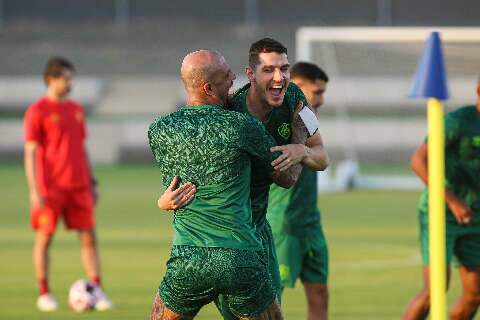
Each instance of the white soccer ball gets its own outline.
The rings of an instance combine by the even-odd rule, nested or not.
[[[89,281],[85,280],[78,280],[74,282],[70,288],[69,293],[68,299],[69,305],[75,312],[82,312],[93,309],[95,306],[96,301],[94,293],[95,288],[95,284]]]

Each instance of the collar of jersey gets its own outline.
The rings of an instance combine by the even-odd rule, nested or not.
[[[220,106],[214,105],[204,104],[206,105],[190,106],[186,105],[182,107],[182,109],[193,110],[203,109],[214,108],[220,108]]]

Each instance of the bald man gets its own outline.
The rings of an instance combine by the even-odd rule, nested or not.
[[[274,181],[285,186],[293,185],[286,172],[275,172],[271,164],[281,153],[269,151],[276,143],[260,122],[251,116],[223,109],[235,76],[222,56],[216,52],[203,50],[191,53],[184,58],[181,69],[181,74],[187,95],[187,104],[180,110],[157,119],[150,125],[148,136],[151,149],[163,175],[163,186],[168,188],[172,181],[186,187],[195,185],[196,191],[195,198],[185,207],[175,210],[173,224],[175,234],[170,258],[167,263],[167,270],[153,304],[151,319],[192,319],[203,306],[213,301],[220,294],[224,295],[232,312],[242,319],[282,319],[275,295],[275,289],[269,276],[263,256],[261,243],[255,233],[250,199],[251,157],[265,164]]]

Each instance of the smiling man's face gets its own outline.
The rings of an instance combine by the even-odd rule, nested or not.
[[[277,107],[282,105],[290,78],[289,67],[290,67],[286,53],[268,52],[268,53],[259,53],[259,62],[253,70],[250,66],[247,69],[247,74],[252,85],[260,95],[262,100],[267,104],[273,107]]]

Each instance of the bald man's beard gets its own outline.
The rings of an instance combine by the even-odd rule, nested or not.
[[[225,107],[226,106],[228,101],[229,95],[228,91],[224,92],[226,93],[217,93],[217,96],[218,102],[221,107]]]

